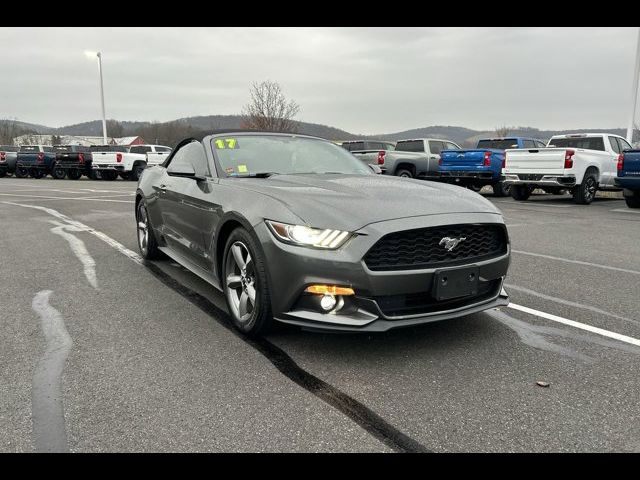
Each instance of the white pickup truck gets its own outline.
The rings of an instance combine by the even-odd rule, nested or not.
[[[119,175],[124,179],[138,180],[140,174],[146,166],[146,155],[142,154],[129,152],[129,147],[112,145],[102,145],[100,146],[91,146],[92,160],[92,166],[91,177],[109,180],[115,180]]]
[[[568,189],[572,194],[575,202],[581,204],[591,204],[598,190],[619,190],[614,181],[617,171],[618,156],[626,149],[631,148],[625,139],[617,135],[598,133],[558,135],[551,138],[545,148],[529,149],[507,149],[502,174],[504,183],[511,185],[511,195],[516,200],[527,200],[535,188],[548,190],[559,189]]]
[[[167,159],[172,150],[169,146],[146,144],[144,145],[135,145],[130,147],[129,152],[134,153],[142,154],[146,155],[146,166],[153,166],[161,164]]]

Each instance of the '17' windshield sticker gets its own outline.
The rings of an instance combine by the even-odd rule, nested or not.
[[[234,149],[239,148],[238,141],[234,138],[226,138],[222,139],[215,139],[214,144],[216,149]]]

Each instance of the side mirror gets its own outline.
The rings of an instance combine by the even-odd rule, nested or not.
[[[368,164],[369,168],[376,174],[382,174],[382,170],[381,169],[378,165],[372,164]]]
[[[178,177],[187,178],[199,181],[205,180],[205,176],[196,175],[195,171],[191,165],[184,165],[175,170],[170,170],[170,166],[167,172],[168,175]]]

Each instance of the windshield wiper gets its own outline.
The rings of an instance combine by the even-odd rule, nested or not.
[[[238,175],[240,174],[233,174],[229,175],[230,177],[235,178],[267,178],[273,175],[278,175],[278,172],[257,172],[259,173],[244,174]]]

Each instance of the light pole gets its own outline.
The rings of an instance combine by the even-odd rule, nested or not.
[[[107,145],[107,136],[106,119],[104,97],[103,77],[102,70],[102,57],[101,52],[85,52],[85,55],[90,58],[97,56],[98,60],[98,67],[100,82],[100,91],[102,114],[103,140],[104,144]]]
[[[636,57],[634,74],[634,78],[632,87],[631,110],[631,114],[627,130],[627,141],[632,144],[635,119],[636,106],[637,102],[640,68],[640,28],[638,31],[638,41],[636,51]]]

